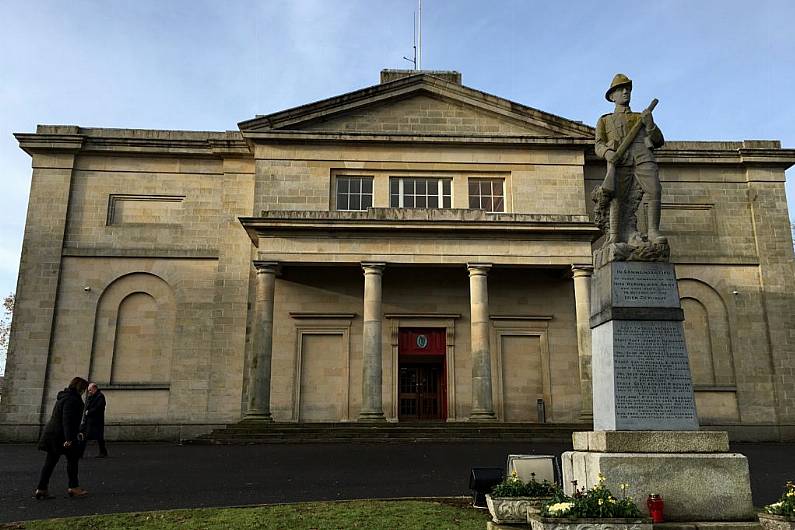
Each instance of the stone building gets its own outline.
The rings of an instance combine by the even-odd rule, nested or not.
[[[111,129],[42,125],[33,133],[16,134],[22,149],[32,156],[33,174],[0,424],[4,439],[35,438],[57,394],[74,375],[87,376],[105,389],[110,437],[171,439],[198,434],[245,417],[272,419],[278,422],[449,421],[588,423],[591,410],[589,304],[592,246],[600,234],[589,218],[591,190],[600,182],[606,167],[593,153],[594,128],[463,86],[459,73],[384,71],[379,85],[239,123],[239,130],[223,132]],[[795,162],[795,152],[774,141],[669,142],[657,153],[663,184],[662,229],[669,237],[677,270],[700,421],[705,427],[727,429],[738,439],[795,439],[795,265],[784,189],[785,169]]]

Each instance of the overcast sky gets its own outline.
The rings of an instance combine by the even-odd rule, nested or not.
[[[376,84],[380,69],[411,67],[402,57],[412,55],[412,19],[417,0],[183,0],[72,0],[66,1],[0,0],[0,174],[4,203],[0,213],[0,296],[15,290],[30,180],[30,157],[19,149],[12,132],[33,132],[37,123],[108,127],[208,130],[232,130],[239,121]],[[667,139],[686,140],[780,139],[784,147],[795,148],[795,38],[792,34],[795,6],[794,0],[675,0],[639,1],[423,0],[423,68],[460,70],[465,85],[591,125],[611,107],[602,97],[614,73],[623,71],[635,80],[633,98],[637,111],[655,96],[661,101],[654,115]],[[795,217],[795,171],[789,170],[787,186],[791,218]]]

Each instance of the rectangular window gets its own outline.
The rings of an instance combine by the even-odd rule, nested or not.
[[[358,211],[367,209],[372,206],[373,182],[373,177],[349,176],[338,176],[336,179],[336,209],[341,210]]]
[[[394,208],[451,208],[451,179],[415,177],[390,178],[390,206]]]
[[[505,212],[504,201],[503,179],[469,179],[468,183],[469,191],[469,207],[475,209],[483,209],[489,212]]]

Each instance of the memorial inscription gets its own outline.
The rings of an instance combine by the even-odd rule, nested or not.
[[[612,285],[613,293],[613,305],[621,307],[659,307],[676,308],[680,307],[674,268],[667,264],[657,264],[626,262],[619,262],[614,264]]]
[[[640,428],[666,430],[698,428],[687,352],[681,322],[673,321],[613,321],[613,348],[616,424],[626,429]]]

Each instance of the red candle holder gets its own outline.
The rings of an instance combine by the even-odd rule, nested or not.
[[[660,523],[664,522],[664,518],[663,514],[664,508],[664,502],[662,496],[658,494],[649,494],[647,501],[647,505],[649,512],[651,518],[653,523]]]

